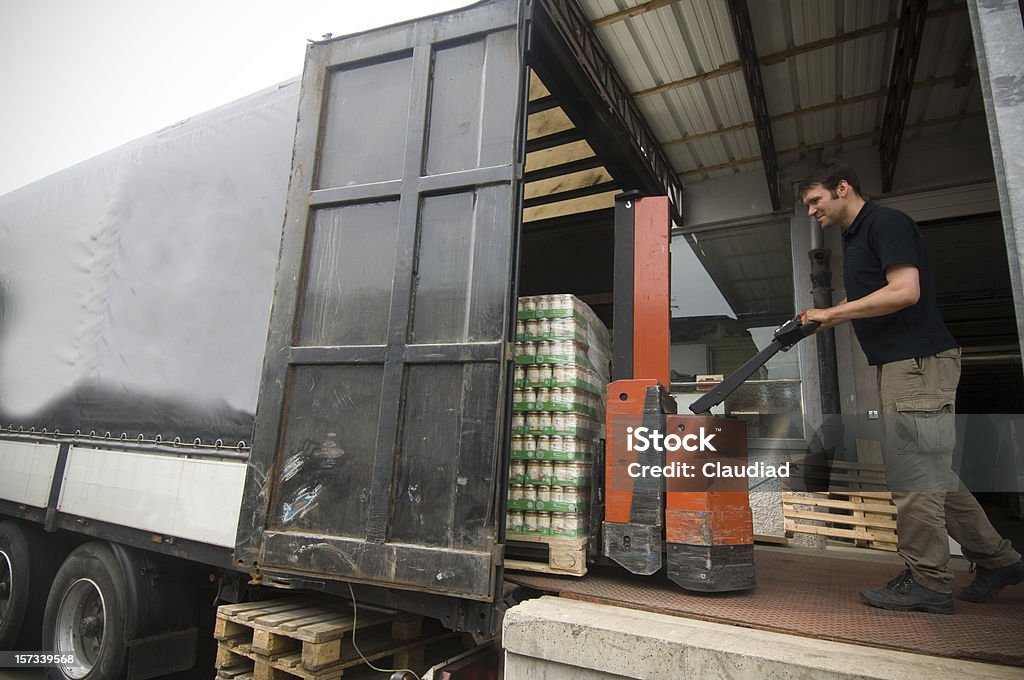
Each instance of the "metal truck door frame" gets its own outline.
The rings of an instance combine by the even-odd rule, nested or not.
[[[488,601],[500,590],[500,565],[514,315],[527,80],[524,56],[529,3],[501,0],[309,46],[306,58],[279,270],[254,436],[236,548],[239,567],[353,581]]]

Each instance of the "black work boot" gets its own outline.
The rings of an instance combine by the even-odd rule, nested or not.
[[[1024,558],[1015,563],[1007,566],[989,569],[977,565],[975,569],[976,573],[974,581],[956,594],[959,599],[972,602],[987,602],[994,598],[1002,588],[1024,582]]]
[[[941,614],[952,614],[954,610],[954,602],[951,595],[929,589],[915,582],[909,568],[888,583],[885,587],[860,590],[861,600],[872,606],[888,610],[909,612],[918,611]]]

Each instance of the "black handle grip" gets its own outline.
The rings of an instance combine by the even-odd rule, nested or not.
[[[802,322],[802,317],[798,315],[775,330],[774,340],[780,344],[783,351],[786,351],[803,339],[814,333],[816,329],[820,326],[820,323],[815,321]]]

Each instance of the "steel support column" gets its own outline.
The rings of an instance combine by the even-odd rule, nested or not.
[[[1024,355],[1024,272],[1024,150],[1024,84],[1021,77],[1021,65],[1024,61],[1024,27],[1019,3],[1015,0],[967,0],[989,132],[1017,321],[1018,341]]]
[[[779,181],[779,167],[768,109],[758,60],[749,11],[746,0],[728,0],[729,12],[739,53],[742,68],[759,141],[761,155],[773,209],[777,211],[781,209],[781,197]]]
[[[901,10],[887,98],[885,106],[879,148],[881,164],[882,188],[884,193],[891,192],[913,84],[927,12],[927,0],[904,0]]]

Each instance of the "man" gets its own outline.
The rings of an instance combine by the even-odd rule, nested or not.
[[[822,331],[850,320],[870,365],[878,366],[878,381],[885,434],[884,455],[887,482],[897,509],[898,550],[908,568],[884,587],[861,590],[861,597],[868,605],[892,610],[953,614],[947,531],[977,568],[975,580],[956,595],[963,600],[979,602],[991,600],[1003,587],[1024,581],[1024,564],[1019,553],[995,531],[981,507],[951,469],[955,441],[954,402],[960,374],[960,349],[941,319],[936,302],[935,283],[919,228],[907,215],[864,199],[856,173],[844,163],[833,161],[822,166],[799,184],[801,199],[824,230],[838,225],[843,231],[844,279],[847,298],[829,309],[810,309],[801,314],[805,320],[820,322]]]

